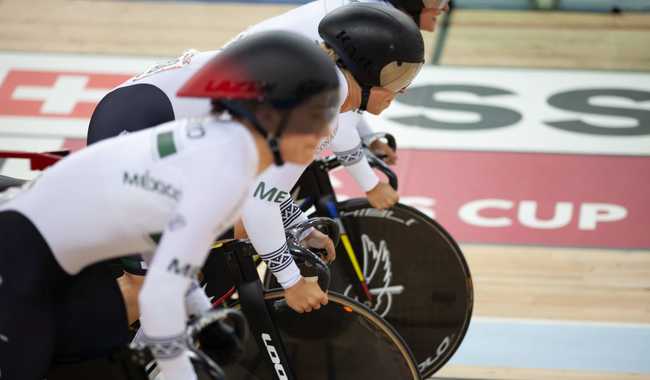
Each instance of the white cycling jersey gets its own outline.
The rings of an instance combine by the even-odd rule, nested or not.
[[[236,122],[207,117],[170,122],[157,127],[107,140],[84,149],[61,161],[44,172],[27,190],[5,204],[0,209],[12,208],[27,216],[40,230],[63,268],[69,273],[76,274],[89,263],[123,254],[156,250],[157,240],[171,221],[175,227],[188,226],[170,231],[172,236],[184,236],[188,230],[201,231],[207,236],[196,236],[184,245],[175,239],[160,247],[185,252],[198,241],[207,246],[215,232],[228,228],[243,199],[239,194],[246,191],[255,173],[257,154],[250,133]],[[206,226],[194,226],[198,220],[205,221]]]
[[[292,222],[306,219],[289,199],[277,203],[277,198],[270,199],[267,192],[288,193],[299,178],[305,167],[288,164],[283,167],[270,169],[260,177],[260,182],[253,187],[250,200],[244,210],[243,217],[250,239],[256,249],[264,258],[282,286],[286,288],[296,283],[301,277],[296,265],[274,265],[279,262],[284,263],[288,254],[283,229]],[[151,67],[143,73],[125,82],[121,87],[144,83],[154,85],[163,91],[170,100],[176,118],[180,118],[208,113],[211,107],[209,99],[197,99],[176,97],[177,90],[199,69],[220,50],[206,52],[188,51],[175,60]],[[321,150],[329,148],[340,158],[346,168],[364,191],[368,191],[376,186],[379,181],[361,152],[361,135],[372,133],[361,115],[355,112],[344,112],[334,119],[331,126],[332,136],[322,145]],[[351,2],[350,0],[317,0],[301,6],[280,15],[263,21],[249,28],[236,37],[233,41],[255,33],[273,30],[288,30],[302,35],[316,42],[322,41],[318,33],[318,24],[325,15],[335,9]],[[347,82],[339,70],[341,100],[347,97]],[[266,185],[266,197],[261,197],[261,190]],[[281,216],[285,217],[283,226]]]
[[[15,210],[26,216],[38,229],[62,268],[72,275],[94,262],[137,252],[154,251],[140,299],[141,322],[146,335],[151,338],[151,347],[162,368],[171,368],[167,373],[182,372],[183,378],[194,373],[187,357],[184,334],[186,318],[184,297],[194,277],[202,265],[215,238],[232,225],[244,204],[247,192],[258,171],[258,152],[251,133],[240,124],[211,117],[176,121],[97,143],[62,160],[47,170],[27,188],[0,206],[0,211]]]

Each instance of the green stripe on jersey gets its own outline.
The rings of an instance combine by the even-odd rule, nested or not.
[[[162,233],[150,233],[149,236],[156,245],[158,245],[159,244],[162,237]]]
[[[177,153],[176,147],[174,141],[173,132],[167,132],[161,133],[157,135],[157,146],[159,157],[162,158]]]

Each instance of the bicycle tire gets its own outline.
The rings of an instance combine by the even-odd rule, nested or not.
[[[283,298],[283,290],[272,290],[265,292],[266,303],[273,309],[272,316],[279,331],[288,355],[290,364],[297,379],[324,380],[357,380],[361,379],[388,380],[421,379],[415,360],[409,348],[396,330],[368,308],[350,298],[334,292],[329,292],[329,303],[319,310],[299,315],[286,306],[276,307],[275,303]],[[268,364],[267,352],[261,352],[254,339],[249,339],[246,343],[246,354],[240,363],[223,366],[227,380],[273,380],[273,371]]]
[[[403,294],[392,297],[375,297],[371,307],[394,327],[405,340],[414,354],[423,377],[429,377],[447,363],[459,347],[469,326],[473,308],[473,284],[468,265],[458,245],[447,231],[438,223],[412,207],[398,204],[386,211],[373,209],[365,199],[357,198],[338,203],[338,209],[357,257],[366,277],[372,277],[368,284],[371,289],[383,289],[386,275],[390,273],[389,286],[403,286]],[[331,266],[332,277],[330,289],[364,301],[365,297],[358,295],[359,287],[353,285],[358,283],[343,246],[337,247],[337,259]],[[377,267],[374,277],[368,267],[368,249],[381,256],[388,252],[389,273],[385,271],[386,260],[370,263]],[[274,288],[274,278],[266,274],[265,284]],[[382,252],[382,241],[386,243]],[[391,302],[388,308],[381,308]]]

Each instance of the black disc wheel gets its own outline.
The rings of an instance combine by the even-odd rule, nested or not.
[[[375,210],[363,199],[353,199],[339,204],[339,210],[372,296],[369,306],[396,328],[414,353],[421,373],[426,377],[432,375],[447,362],[458,348],[469,326],[473,305],[473,288],[470,272],[460,248],[447,231],[435,221],[413,208],[399,204],[388,210]],[[366,300],[352,270],[345,248],[341,244],[337,251],[337,262],[332,269],[334,279],[330,288],[362,301]]]
[[[337,258],[331,267],[331,282],[330,289],[344,294],[365,304],[389,322],[407,342],[417,361],[420,372],[425,377],[432,375],[448,361],[460,345],[469,326],[473,305],[473,289],[470,271],[458,245],[444,228],[435,221],[413,208],[399,204],[388,210],[378,210],[371,207],[365,199],[351,199],[337,205],[360,269],[367,281],[372,300],[368,301],[343,243],[337,247]],[[278,287],[271,275],[267,274],[265,283],[270,287]]]

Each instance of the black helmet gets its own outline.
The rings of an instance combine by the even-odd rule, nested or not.
[[[364,91],[361,110],[365,109],[370,89],[375,86],[386,87],[396,92],[407,86],[419,71],[424,61],[424,45],[422,36],[418,27],[406,14],[386,4],[374,3],[353,3],[338,8],[327,14],[321,21],[318,28],[320,36],[325,42],[338,56],[338,64],[349,71]]]
[[[282,164],[277,141],[285,128],[289,110],[299,105],[314,95],[328,91],[333,91],[333,97],[329,99],[327,106],[332,109],[331,118],[337,113],[339,80],[333,62],[314,42],[291,32],[274,31],[257,33],[233,43],[212,58],[182,86],[177,95],[181,97],[192,97],[211,98],[234,115],[248,119],[261,134],[267,138],[274,153],[276,164]],[[286,110],[284,121],[275,133],[271,134],[262,127],[250,111],[241,105],[240,100],[255,100],[261,103],[267,103],[278,109]],[[301,129],[292,132],[313,132],[308,124]]]

